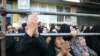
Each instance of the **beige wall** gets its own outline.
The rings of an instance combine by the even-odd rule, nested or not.
[[[77,16],[71,16],[72,25],[77,25]],[[77,12],[77,8],[75,6],[71,6],[71,10],[70,8],[71,12],[72,13],[76,13]]]
[[[19,19],[18,16],[19,18],[18,14],[13,14],[12,21],[14,27],[19,27]],[[17,2],[15,1],[13,1],[13,10],[17,10]]]

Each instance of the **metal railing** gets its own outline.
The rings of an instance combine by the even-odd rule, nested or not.
[[[38,12],[39,14],[50,15],[62,15],[75,16],[85,16],[96,17],[100,17],[100,15],[94,14],[90,14],[76,13],[69,13],[55,12]],[[22,36],[26,33],[18,33],[8,34],[0,33],[1,47],[2,56],[6,56],[6,52],[5,39],[6,36]],[[48,33],[46,34],[42,33],[39,35],[46,36],[71,36],[71,34],[69,33]],[[9,14],[9,13],[13,14],[18,13],[16,14],[26,13],[26,14],[31,12],[27,12],[21,11],[23,12],[17,11],[3,11],[7,13],[5,14]],[[88,36],[87,35],[89,36],[94,35],[100,35],[100,33],[78,33],[78,35]],[[3,18],[4,20],[6,16],[3,16]],[[2,27],[3,29],[5,25],[4,26],[2,24],[3,27]],[[4,28],[3,30],[2,32],[4,32]],[[5,22],[1,23],[3,24]]]
[[[40,33],[41,36],[71,36],[71,34],[69,33]],[[79,33],[76,35],[81,36],[96,36],[100,35],[100,33]],[[25,35],[25,33],[13,33],[9,34],[5,34],[5,36],[15,36],[13,37],[21,36]]]
[[[6,0],[2,0],[3,5],[4,9],[2,11],[0,8],[0,14],[2,14],[2,20],[3,18],[2,23],[2,32],[0,32],[1,48],[1,56],[6,56],[6,51],[5,40],[6,36],[22,36],[26,33],[17,33],[9,34],[5,34],[5,29],[6,19],[5,21],[6,17],[6,14],[30,14],[31,12],[32,11],[6,11],[5,6],[6,8]],[[38,14],[49,15],[61,15],[74,16],[83,16],[88,17],[86,16],[91,17],[100,17],[100,15],[96,14],[91,14],[77,13],[73,13],[65,12],[67,13],[61,12],[45,12],[37,11],[33,11],[33,12],[37,12]],[[69,33],[45,33],[47,34],[42,33],[39,35],[46,36],[71,36],[71,34]],[[95,35],[100,35],[100,33],[78,33],[78,35],[88,36],[86,35],[90,36]]]
[[[98,14],[90,14],[80,13],[76,13],[64,12],[49,12],[37,11],[14,11],[10,10],[6,11],[1,10],[0,12],[7,14],[30,14],[32,12],[37,12],[38,14],[47,15],[58,15],[71,16],[79,16],[92,17],[100,17],[100,15]]]
[[[0,51],[2,51],[2,56],[6,56],[6,51],[5,53],[6,50],[5,43],[4,39],[5,41],[6,37],[11,37],[9,36],[17,37],[21,36],[22,37],[26,34],[24,33],[14,33],[6,34],[2,32],[0,32],[1,47],[4,48]],[[40,33],[41,36],[71,36],[71,34],[69,33]],[[81,35],[84,36],[96,36],[100,35],[100,33],[79,33],[76,35],[81,36]],[[4,52],[4,50],[5,50],[5,51]]]

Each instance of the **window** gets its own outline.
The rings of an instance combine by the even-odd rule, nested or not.
[[[57,16],[57,22],[71,22],[71,17],[69,16]]]
[[[71,22],[71,20],[70,16],[59,16],[58,14],[57,18],[57,22]],[[70,7],[66,6],[57,6],[57,12],[70,12]]]
[[[65,16],[65,22],[71,22],[71,17],[69,16]]]
[[[57,22],[63,22],[64,20],[64,16],[57,16]],[[57,6],[57,12],[63,12],[63,6]]]
[[[45,4],[39,4],[39,10],[42,11],[47,11],[47,5]]]
[[[57,12],[70,12],[70,7],[68,6],[57,6]]]
[[[64,16],[57,16],[57,22],[63,22],[64,20]]]
[[[57,12],[63,12],[63,6],[57,6]]]
[[[70,12],[70,8],[68,7],[64,7],[64,11],[66,12]]]

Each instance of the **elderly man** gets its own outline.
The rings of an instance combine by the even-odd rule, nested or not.
[[[44,39],[40,36],[39,35],[37,30],[38,28],[37,29],[38,25],[38,18],[36,13],[34,13],[30,15],[28,20],[27,23],[26,27],[25,31],[26,29],[26,34],[24,36],[21,40],[20,42],[16,43],[16,46],[15,47],[17,52],[17,56],[48,56],[48,48],[46,43]]]

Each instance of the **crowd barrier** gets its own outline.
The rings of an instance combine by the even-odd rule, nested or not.
[[[0,13],[2,17],[2,32],[0,32],[1,48],[1,56],[6,56],[6,50],[5,46],[6,48],[5,43],[6,39],[5,41],[7,35],[8,36],[15,36],[13,37],[18,36],[22,36],[26,33],[20,33],[6,34],[4,33],[5,29],[4,30],[5,26],[5,22],[6,23],[4,19],[6,19],[6,15],[9,14],[30,14],[31,12],[32,11],[15,11],[9,10],[9,11],[5,9],[1,8],[3,9],[0,9]],[[73,16],[78,16],[91,17],[100,17],[100,15],[96,14],[92,14],[78,13],[73,13],[65,12],[67,13],[61,12],[45,12],[37,11],[33,11],[33,12],[37,12],[38,14],[49,15],[60,15]],[[46,36],[71,36],[71,34],[69,33],[45,33],[47,34],[42,33],[39,35]],[[78,35],[88,36],[99,35],[100,35],[100,33],[78,33]],[[3,7],[7,7],[5,6],[6,4],[6,0],[2,0],[3,4]]]

